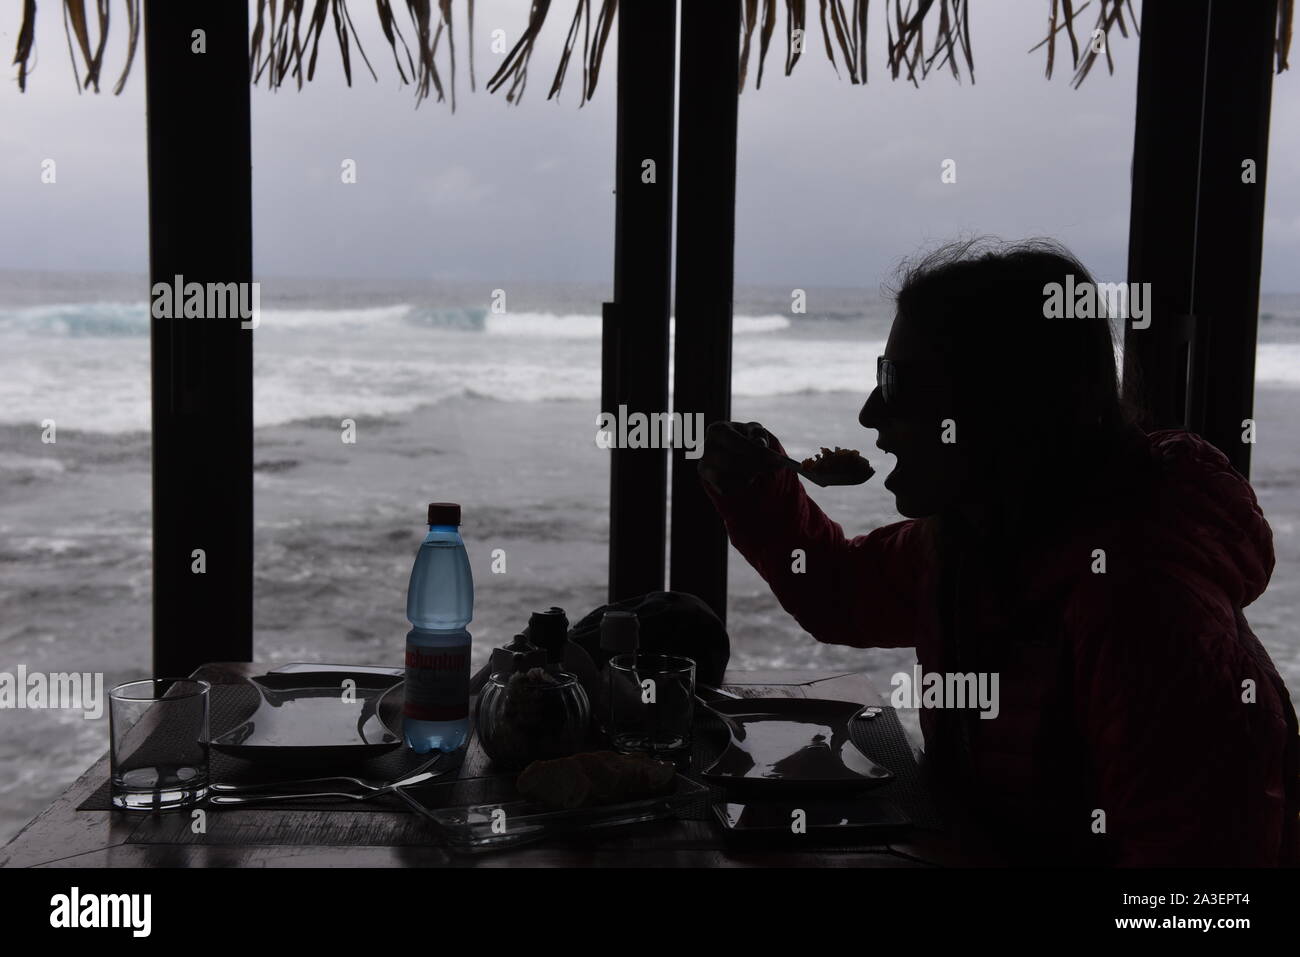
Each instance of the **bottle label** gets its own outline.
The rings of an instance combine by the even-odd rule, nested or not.
[[[423,647],[408,642],[405,657],[406,674],[403,711],[404,716],[415,720],[436,721],[453,721],[467,718],[469,711],[470,649],[468,641],[463,646]]]

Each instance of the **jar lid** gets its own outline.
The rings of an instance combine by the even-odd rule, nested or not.
[[[512,652],[527,653],[532,652],[537,650],[537,646],[530,642],[527,635],[523,632],[515,634],[509,643],[501,649]]]
[[[639,620],[633,612],[621,610],[611,610],[604,613],[600,626],[600,648],[616,654],[636,651],[639,645]]]
[[[553,606],[545,611],[535,612],[530,615],[526,638],[534,645],[545,650],[547,654],[547,661],[555,662],[562,659],[564,646],[568,635],[568,621],[565,612],[559,607]]]

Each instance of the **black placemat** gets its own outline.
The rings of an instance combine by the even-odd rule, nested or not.
[[[401,746],[383,756],[344,767],[334,763],[322,769],[296,765],[285,767],[251,762],[210,750],[209,764],[210,780],[240,784],[262,783],[340,774],[375,780],[396,780],[427,761],[430,755],[419,755]],[[209,735],[214,738],[235,728],[253,714],[259,702],[260,694],[252,684],[214,684],[210,691]],[[332,800],[277,802],[277,806],[287,809],[327,809],[356,811],[409,810],[406,804],[396,797],[383,796],[364,802],[343,802]],[[164,722],[141,747],[151,750],[156,748],[163,753],[176,753],[178,743],[176,735],[185,731]],[[105,780],[76,810],[112,810],[110,782]],[[228,810],[208,804],[211,809]]]
[[[254,784],[341,774],[377,781],[395,781],[425,763],[430,758],[400,747],[385,755],[344,768],[336,764],[318,768],[298,766],[280,767],[246,761],[211,750],[209,761],[210,780],[235,784]],[[452,807],[516,799],[514,772],[430,782],[413,792],[426,807]],[[210,693],[210,736],[214,738],[238,726],[255,712],[261,694],[250,684],[214,684]],[[411,811],[410,807],[397,796],[384,795],[363,802],[328,799],[308,799],[248,805],[244,808],[203,803],[208,809],[218,811],[278,808],[285,810],[364,811]],[[164,755],[176,753],[179,734],[189,733],[188,729],[162,724],[141,747]],[[679,815],[687,819],[708,820],[712,802],[722,795],[712,788],[685,806]],[[76,809],[80,811],[113,810],[110,782],[106,780]]]
[[[875,720],[850,722],[852,742],[868,757],[894,773],[894,781],[866,792],[873,798],[890,801],[920,828],[941,828],[942,822],[922,783],[922,777],[906,735],[892,707],[885,707]],[[210,756],[210,780],[242,784],[266,782],[331,774],[348,774],[371,780],[397,780],[429,758],[399,747],[389,754],[345,768],[335,765],[322,769],[273,767],[237,759],[213,750]],[[513,773],[455,779],[423,786],[416,792],[427,807],[448,807],[505,800],[513,797]],[[210,694],[210,731],[213,738],[234,728],[254,713],[260,693],[251,684],[215,684]],[[725,726],[716,716],[701,711],[697,716],[689,777],[703,784],[698,772],[714,762],[728,741]],[[386,795],[363,802],[346,802],[328,799],[289,801],[247,806],[262,809],[272,806],[287,810],[380,811],[411,811],[399,798]],[[711,820],[711,804],[723,798],[723,790],[713,787],[680,813],[686,819]],[[110,785],[107,780],[77,808],[86,811],[112,810]],[[162,725],[144,747],[175,750],[175,730]],[[240,810],[207,804],[212,810]]]

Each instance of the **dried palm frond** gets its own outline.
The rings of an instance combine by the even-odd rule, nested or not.
[[[97,37],[92,45],[90,21],[87,15],[85,0],[63,0],[62,11],[69,52],[75,77],[84,65],[85,77],[78,77],[77,90],[92,88],[99,93],[100,78],[110,23],[110,0],[95,0],[94,19]],[[35,41],[36,0],[24,0],[22,17],[13,64],[18,67],[17,80],[20,91],[26,91]],[[128,48],[125,66],[114,88],[115,93],[121,93],[133,62],[138,44],[141,21],[141,0],[124,0],[128,27]],[[82,59],[79,65],[77,55],[79,50]]]
[[[592,0],[577,0],[575,10],[563,48],[559,64],[547,98],[557,97],[562,87],[569,61],[577,40],[580,24],[583,38],[583,60],[580,105],[590,99],[595,92],[600,66],[617,10],[618,0],[602,0],[593,25],[592,14]],[[533,0],[529,21],[520,39],[507,54],[501,66],[487,83],[488,90],[493,93],[510,80],[506,96],[509,102],[518,103],[526,84],[528,67],[535,42],[550,9],[551,0]],[[593,29],[595,34],[594,46],[592,42]]]
[[[1110,30],[1117,27],[1122,37],[1128,37],[1123,11],[1127,7],[1134,31],[1138,33],[1138,19],[1131,6],[1131,0],[1099,0],[1099,12],[1093,29],[1086,42],[1086,51],[1081,59],[1078,38],[1074,31],[1075,19],[1091,4],[1087,1],[1075,11],[1070,0],[1051,0],[1048,36],[1033,47],[1030,52],[1044,45],[1048,46],[1046,76],[1051,79],[1054,67],[1056,36],[1063,28],[1067,34],[1071,46],[1072,64],[1076,71],[1071,84],[1077,89],[1089,73],[1098,55],[1104,52],[1109,73],[1113,75],[1114,65],[1110,50]],[[1279,52],[1279,71],[1286,69],[1285,56]],[[1280,33],[1278,39],[1279,51],[1284,38]],[[1289,27],[1284,41],[1289,44]],[[1291,0],[1283,0],[1283,6],[1289,6]]]
[[[520,39],[507,55],[502,65],[488,82],[487,87],[490,92],[496,92],[507,78],[514,78],[506,95],[507,102],[517,102],[526,84],[528,63],[536,37],[549,11],[550,0],[533,0],[528,23]]]
[[[919,86],[916,70],[920,67],[920,78],[925,78],[935,65],[934,61],[942,51],[946,54],[937,66],[948,65],[955,79],[960,80],[961,76],[957,60],[958,51],[965,62],[968,76],[974,83],[974,71],[969,29],[969,0],[940,0],[938,20],[933,50],[928,58],[924,55],[924,21],[934,6],[934,0],[920,0],[916,12],[912,13],[910,0],[905,11],[901,0],[895,0],[893,15],[886,19],[891,77],[897,80],[903,67],[907,67],[907,79]]]
[[[1283,0],[1279,3],[1278,12],[1278,23],[1275,35],[1276,70],[1279,74],[1288,68],[1288,57],[1292,33],[1294,0]]]
[[[785,70],[785,75],[789,76],[802,53],[806,42],[805,17],[806,13],[805,0],[787,0],[787,46]],[[743,89],[744,78],[742,73],[740,80],[740,88]]]
[[[23,18],[18,37],[17,47],[13,64],[18,66],[18,73],[17,80],[20,90],[25,92],[28,69],[28,64],[34,39],[36,5],[35,0],[24,0]]]
[[[277,90],[289,78],[299,87],[313,79],[326,19],[330,17],[347,83],[352,84],[352,44],[373,77],[377,75],[359,41],[347,0],[257,0],[249,51],[249,80]],[[885,15],[888,66],[892,79],[902,77],[916,85],[933,70],[946,67],[959,82],[964,61],[966,76],[975,81],[969,22],[970,0],[881,0]],[[456,54],[453,29],[453,1],[411,0],[374,0],[378,20],[403,84],[414,83],[418,103],[433,93],[455,106]],[[1094,24],[1087,36],[1081,36],[1084,15],[1093,0],[1049,0],[1048,34],[1033,50],[1046,45],[1046,74],[1050,78],[1055,67],[1057,37],[1063,31],[1069,42],[1076,89],[1086,78],[1098,58],[1104,55],[1109,73],[1115,71],[1110,46],[1112,30],[1125,37],[1139,25],[1130,0],[1098,0]],[[757,29],[758,33],[755,89],[761,87],[764,65],[779,18],[779,4],[784,2],[786,43],[785,74],[790,75],[808,43],[807,0],[685,0],[689,2],[734,2],[740,5],[738,89],[744,90]],[[598,0],[576,0],[548,98],[558,98],[580,35],[583,42],[579,106],[594,96],[602,60],[617,11],[616,0]],[[817,0],[824,52],[838,76],[843,68],[852,84],[866,83],[869,0]],[[98,89],[113,0],[94,0],[94,17],[87,17],[86,0],[51,0],[60,4],[79,89]],[[528,23],[486,86],[494,93],[505,85],[507,101],[515,103],[522,97],[535,44],[552,6],[552,0],[529,0]],[[20,90],[26,89],[34,47],[37,0],[24,0],[14,60]],[[1274,44],[1276,73],[1287,70],[1295,0],[1279,0]],[[141,23],[141,0],[123,0],[130,35],[126,63],[113,91],[120,94],[135,58]],[[474,0],[464,0],[471,91],[475,88],[473,46]],[[399,25],[395,5],[405,4],[413,35],[414,53]],[[447,38],[446,90],[436,57],[444,30]]]

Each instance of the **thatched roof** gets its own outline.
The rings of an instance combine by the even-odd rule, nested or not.
[[[319,45],[327,18],[331,19],[347,83],[353,79],[352,44],[372,76],[378,77],[358,38],[347,0],[258,0],[250,42],[250,79],[276,90],[288,82],[300,87],[314,78]],[[947,70],[960,82],[963,72],[975,82],[967,0],[880,0],[885,12],[885,57],[890,76],[918,83],[932,72]],[[403,83],[414,84],[418,102],[433,93],[454,105],[457,64],[453,25],[455,0],[375,0],[376,15]],[[1113,74],[1110,39],[1138,28],[1130,0],[1047,1],[1047,35],[1033,50],[1046,46],[1046,74],[1050,78],[1056,65],[1057,41],[1068,42],[1074,86],[1080,85],[1102,55]],[[744,89],[757,33],[755,89],[760,86],[769,49],[784,5],[785,75],[815,45],[807,28],[808,0],[741,0],[739,90]],[[557,96],[564,85],[571,57],[582,40],[580,103],[593,97],[618,0],[573,0],[573,14],[547,99]],[[818,0],[821,44],[836,73],[856,84],[867,82],[869,0]],[[85,0],[62,0],[61,6],[78,88],[98,91],[113,0],[95,0],[93,17],[87,16]],[[505,87],[507,101],[517,102],[524,92],[535,41],[550,12],[553,0],[533,0],[520,36],[486,86],[493,93]],[[19,89],[26,90],[37,9],[37,0],[25,0],[15,59]],[[129,49],[113,92],[121,93],[136,56],[141,22],[141,0],[123,0]],[[1280,0],[1275,46],[1276,72],[1287,69],[1294,0]],[[464,38],[471,91],[476,88],[472,46],[474,1],[464,0]],[[1100,53],[1093,48],[1098,35],[1106,36]],[[405,6],[405,19],[393,7]],[[445,33],[444,55],[438,50]]]

